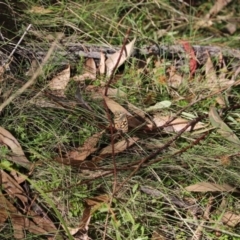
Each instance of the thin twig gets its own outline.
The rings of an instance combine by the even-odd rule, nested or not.
[[[124,50],[126,51],[126,46],[127,42],[130,32],[131,28],[130,27],[127,31],[126,35],[124,39],[123,43],[119,56],[115,65],[112,70],[111,74],[105,88],[105,91],[104,96],[107,96],[108,92],[108,89],[113,80],[114,75],[120,61]]]
[[[56,46],[58,41],[63,35],[64,34],[59,34],[55,41],[53,43],[51,47],[48,51],[42,63],[38,68],[34,74],[28,82],[27,82],[19,89],[7,99],[0,105],[0,113],[1,113],[3,109],[13,101],[16,97],[20,95],[29,87],[33,84],[38,76],[42,73],[42,69],[43,67],[46,63],[52,54]]]
[[[114,176],[112,193],[113,193],[110,200],[109,207],[110,209],[113,199],[113,197],[116,191],[117,183],[117,169],[115,157],[114,141],[113,128],[111,119],[107,105],[105,99],[104,100],[104,106],[106,110],[107,115],[110,123],[111,139],[112,152],[113,170],[113,174]],[[111,74],[105,88],[105,91],[104,96],[107,96],[108,92],[108,89],[110,85],[113,80],[114,75],[122,56],[124,49],[126,52],[126,46],[128,37],[130,33],[130,28],[129,28],[126,34],[119,56],[115,65],[113,69],[112,70]],[[105,225],[103,235],[103,240],[106,240],[107,228],[109,217],[110,211],[108,211],[105,222]]]
[[[212,206],[214,198],[215,197],[211,197],[208,199],[208,203],[203,215],[204,219],[204,220],[201,221],[196,230],[192,238],[192,240],[198,240],[202,239],[202,233],[204,226],[204,225],[209,218],[210,213]],[[197,221],[197,217],[195,217],[196,219]]]
[[[15,46],[14,48],[8,57],[5,63],[5,65],[8,63],[18,47],[29,30],[31,28],[32,24],[29,24],[27,28],[16,45]]]

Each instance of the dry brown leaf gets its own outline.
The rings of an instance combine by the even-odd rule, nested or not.
[[[64,109],[65,109],[64,107],[58,104],[48,100],[47,99],[43,97],[38,97],[40,98],[34,98],[30,100],[30,103],[35,105],[39,107],[46,108]]]
[[[53,233],[57,232],[57,230],[55,227],[55,231],[47,231],[38,226],[33,222],[26,217],[23,219],[25,220],[24,225],[24,229],[25,229],[32,233],[37,234],[49,234],[50,232]],[[41,219],[43,218],[41,217],[40,217]]]
[[[123,107],[115,101],[105,96],[104,95],[104,99],[105,101],[107,106],[112,113],[119,112],[126,114],[128,116],[132,116],[132,114],[130,113]]]
[[[237,28],[237,23],[235,22],[230,22],[225,26],[228,31],[231,35],[235,33],[236,32],[238,27]]]
[[[8,201],[1,192],[0,195],[0,225],[2,226],[3,224],[7,219],[9,215],[8,210],[6,206],[7,203],[6,202]]]
[[[25,222],[23,216],[22,217],[20,213],[11,213],[11,217],[10,215],[12,225],[14,232],[14,239],[24,239],[25,237],[24,232]]]
[[[169,124],[169,126],[164,127],[164,130],[168,132],[178,132],[182,130],[188,123],[189,121],[185,119],[181,118],[178,118],[174,120]],[[160,127],[164,125],[165,123],[171,119],[171,117],[169,116],[161,116],[161,114],[160,113],[156,113],[153,118],[153,121],[156,125],[156,127]],[[191,126],[186,129],[186,131],[201,129],[202,128],[206,126],[203,123],[199,122],[193,127],[195,128],[191,129]]]
[[[103,203],[109,203],[110,199],[110,196],[105,194],[104,195],[100,195],[96,197],[90,198],[89,198],[85,200],[87,205],[92,208],[91,213],[91,214],[97,210],[101,207]]]
[[[227,212],[225,212],[222,217],[221,220],[223,223],[231,227],[236,227],[236,225],[240,223],[240,215],[233,213],[229,211]]]
[[[49,233],[45,231],[37,226],[32,222],[30,221],[28,217],[21,214],[4,196],[5,195],[0,194],[0,210],[1,208],[0,215],[0,222],[2,223],[6,222],[4,220],[8,219],[5,217],[10,217],[12,224],[12,225],[14,232],[14,239],[25,239],[24,229],[34,233],[39,234],[45,234]]]
[[[152,234],[151,240],[166,240],[166,239],[160,232],[154,231]]]
[[[105,56],[102,51],[100,54],[99,72],[101,74],[105,74]]]
[[[0,143],[5,145],[9,147],[12,150],[13,154],[13,155],[8,157],[9,160],[18,164],[30,170],[31,164],[27,159],[25,156],[23,151],[19,143],[18,142],[11,133],[4,129],[5,128],[0,127]]]
[[[209,55],[205,65],[205,74],[206,80],[205,85],[204,87],[209,90],[210,89],[211,91],[215,91],[224,87],[230,86],[235,82],[232,80],[226,79],[225,76],[225,72],[223,68],[222,70],[222,74],[219,75],[221,76],[217,76],[216,71],[214,68],[214,66],[210,57]]]
[[[213,20],[209,19],[213,16],[217,15],[226,5],[232,1],[233,0],[217,0],[213,6],[210,10],[201,20],[197,21],[195,25],[197,29],[198,28],[201,27],[199,28],[209,27],[213,25]]]
[[[7,218],[10,217],[12,224],[12,225],[14,232],[14,238],[17,239],[24,239],[24,234],[23,232],[24,228],[24,224],[22,224],[22,217],[21,215],[15,207],[5,198],[3,194],[0,194],[1,208],[0,206],[1,211],[0,216],[1,219],[0,220],[1,223],[4,223]]]
[[[77,164],[78,161],[84,161],[89,155],[97,150],[95,147],[99,141],[104,131],[97,133],[87,139],[84,144],[83,147],[79,147],[77,151],[74,151],[68,152],[68,157],[70,158],[70,162],[73,164]]]
[[[92,94],[91,97],[93,99],[103,99],[104,94],[105,90],[105,87],[97,87],[92,85],[88,85],[85,90],[87,91],[85,92],[90,92]],[[126,93],[121,90],[118,89],[108,88],[108,95],[109,97],[118,98],[124,98],[126,97]]]
[[[93,58],[88,58],[85,63],[83,69],[83,74],[74,76],[73,79],[74,80],[78,82],[79,81],[84,81],[88,79],[93,80],[97,79],[96,78],[97,69],[96,68],[96,64]]]
[[[121,90],[112,88],[108,88],[108,95],[109,97],[122,98],[126,97],[126,93]],[[105,91],[105,88],[101,88],[101,89],[102,97]]]
[[[66,69],[65,69],[52,79],[49,83],[49,87],[51,90],[58,91],[59,94],[57,95],[64,96],[64,92],[68,83],[70,79],[70,65],[68,65]]]
[[[172,66],[171,66],[168,71],[169,75],[169,78],[167,80],[168,86],[172,87],[176,89],[181,85],[183,81],[183,77],[181,75],[177,74],[176,69],[176,67]]]
[[[5,72],[5,67],[1,66],[0,67],[0,81],[1,83],[4,79],[3,76]]]
[[[233,0],[217,0],[214,5],[210,10],[206,17],[207,18],[211,17],[209,16],[214,16],[218,14],[224,7],[232,1]]]
[[[79,228],[79,229],[83,230],[87,230],[88,228],[89,223],[91,218],[91,210],[92,206],[88,206],[90,205],[86,206],[83,212],[83,215],[80,221]]]
[[[123,140],[118,142],[114,144],[114,153],[117,154],[122,152],[134,144],[140,139],[136,137],[132,137],[134,138],[130,138],[127,140]],[[108,156],[111,156],[112,154],[112,145],[110,145],[102,149],[98,156],[94,157],[93,160],[94,161],[99,161]]]
[[[240,141],[236,134],[229,128],[227,124],[225,124],[218,114],[216,109],[215,107],[211,107],[209,111],[209,118],[212,125],[213,126],[216,128],[217,128],[218,133],[222,135],[224,138],[233,143],[237,144],[237,148],[240,144]]]
[[[87,240],[89,239],[88,234],[87,234],[91,217],[92,213],[101,207],[103,203],[108,203],[109,201],[109,196],[107,195],[101,195],[96,197],[84,200],[86,201],[86,205],[84,211],[83,210],[83,215],[80,221],[79,226],[80,227],[74,228],[69,228],[69,230],[72,236],[73,235],[78,239],[82,239]],[[93,208],[93,212],[92,210]]]
[[[205,73],[206,79],[209,84],[211,84],[217,81],[217,77],[216,72],[214,68],[214,66],[211,59],[209,55],[208,56],[205,66]]]
[[[74,235],[75,239],[87,240],[91,239],[88,236],[88,226],[90,222],[91,216],[91,208],[92,207],[86,206],[83,212],[83,215],[81,220],[80,221],[79,227],[75,228],[69,228],[71,235]]]
[[[10,174],[17,183],[20,184],[24,182],[27,178],[28,177],[22,174],[19,174],[19,173],[13,170],[10,172]]]
[[[10,69],[10,65],[12,61],[13,58],[11,58],[9,62],[6,63],[2,66],[0,66],[0,82],[4,81],[4,74],[6,70]]]
[[[224,108],[227,107],[227,104],[225,99],[223,95],[223,94],[220,93],[220,94],[216,96],[216,99],[215,99],[217,103],[222,107],[220,108]]]
[[[52,32],[50,32],[42,30],[39,31],[31,29],[29,32],[32,33],[30,34],[42,41],[43,40],[50,42],[53,42],[59,34],[62,34],[62,32],[56,32],[58,31]],[[64,34],[63,37],[65,37]]]
[[[187,191],[194,192],[239,192],[235,189],[237,188],[232,187],[231,185],[225,184],[220,185],[218,184],[207,182],[200,182],[193,185],[191,185],[185,188]]]
[[[28,215],[31,216],[32,220],[32,223],[31,221],[28,229],[29,231],[37,234],[42,233],[56,233],[57,231],[57,229],[53,222],[50,220],[44,212],[43,213],[41,212],[44,216],[41,216],[33,211],[28,211]]]
[[[145,119],[145,112],[141,109],[137,107],[129,102],[127,104],[129,109],[138,116],[142,118],[143,119]]]
[[[130,56],[132,53],[134,48],[134,44],[136,40],[136,38],[134,38],[130,43],[125,46],[125,48],[122,53],[122,54],[121,58],[120,55],[121,50],[113,54],[107,59],[105,63],[106,65],[106,71],[107,69],[106,75],[109,76],[111,75],[116,65],[119,58],[120,57],[120,59],[119,63],[117,67],[121,66]]]
[[[48,9],[43,8],[45,7],[39,6],[34,6],[29,10],[27,10],[31,13],[38,14],[48,14],[52,12],[52,10]]]
[[[39,67],[39,63],[35,60],[32,60],[31,65],[29,69],[26,73],[25,75],[29,77],[32,77]]]
[[[20,185],[10,176],[4,171],[2,170],[0,170],[1,176],[2,186],[3,184],[4,189],[8,194],[10,196],[13,198],[17,197],[18,198],[19,198],[25,207],[26,207],[28,200],[28,199],[24,191]]]
[[[145,112],[141,109],[128,102],[128,109],[132,110],[130,111],[132,112],[141,118],[143,119],[141,121],[139,120],[135,117],[128,117],[128,123],[129,127],[133,128],[146,126],[147,125],[149,129],[151,129],[153,128],[153,124],[150,120],[150,119],[145,116]]]
[[[50,232],[51,231],[46,231],[37,225],[29,219],[29,217],[22,215],[18,212],[13,212],[15,213],[11,213],[10,216],[12,224],[14,231],[14,235],[15,239],[25,239],[25,233],[24,235],[25,230],[27,230],[32,233],[37,234],[49,234]],[[57,232],[56,228],[51,232]],[[42,217],[39,218],[43,219]]]
[[[1,210],[2,210],[0,214],[1,218],[1,222],[4,222],[4,218],[6,221],[6,215],[11,219],[13,231],[14,231],[14,239],[24,239],[25,236],[23,231],[24,229],[25,224],[24,223],[24,219],[23,217],[13,205],[5,198],[3,194],[0,194],[1,195],[0,200],[1,198]]]

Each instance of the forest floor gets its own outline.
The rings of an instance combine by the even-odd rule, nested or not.
[[[55,1],[25,0],[0,3],[0,7],[5,10],[0,15],[1,28],[0,49],[6,56],[5,62],[1,60],[0,72],[1,88],[0,118],[1,177],[2,189],[1,193],[0,234],[1,239],[96,239],[131,240],[240,239],[240,147],[240,58],[237,54],[240,47],[240,9],[236,1],[197,1],[154,1],[95,1]],[[64,55],[58,54],[59,49],[67,44],[74,44],[105,47],[119,47],[114,53],[98,52],[96,57],[78,57],[78,61],[69,60],[74,52],[66,51]],[[164,54],[140,56],[136,52],[153,45],[159,50],[162,46],[178,46],[183,52],[171,56]],[[204,52],[205,60],[201,61],[194,46],[206,46],[219,47],[218,55],[208,51]],[[38,58],[22,55],[31,50],[39,53]],[[226,50],[235,50],[236,56],[227,56]]]

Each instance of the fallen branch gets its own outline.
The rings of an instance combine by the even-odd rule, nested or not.
[[[77,64],[82,57],[87,58],[94,58],[98,62],[100,59],[100,53],[102,52],[108,57],[112,54],[121,49],[121,47],[92,45],[88,45],[77,43],[61,42],[63,43],[59,43],[51,59],[56,63],[60,65],[69,64],[73,65]],[[162,57],[166,58],[170,60],[174,60],[179,65],[184,65],[187,59],[186,57],[186,53],[181,44],[177,45],[156,45],[148,46],[140,48],[135,48],[133,52],[132,57],[140,58],[147,57],[153,55]],[[234,70],[239,66],[240,58],[240,50],[215,46],[204,46],[194,45],[193,48],[198,61],[201,66],[207,61],[208,54],[214,58],[218,58],[221,53],[228,64],[229,63]],[[41,43],[37,43],[33,45],[28,45],[19,47],[16,51],[15,55],[21,56],[21,60],[24,59],[30,61],[34,59],[40,62],[42,62],[49,48],[49,45]],[[15,45],[11,43],[5,43],[0,41],[0,64],[3,55],[10,52],[14,49]]]

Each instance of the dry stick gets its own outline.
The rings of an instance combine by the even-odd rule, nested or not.
[[[210,197],[208,201],[208,203],[203,215],[203,216],[205,219],[206,220],[202,220],[199,224],[194,234],[194,235],[191,240],[201,240],[202,238],[202,234],[203,236],[202,232],[204,227],[204,225],[209,218],[210,213],[212,206],[214,198],[215,197]],[[196,220],[198,220],[196,216],[194,216],[194,217],[196,221],[197,223],[198,221]]]
[[[124,50],[126,51],[126,48],[127,41],[130,33],[131,28],[130,27],[127,31],[126,35],[124,39],[123,43],[119,56],[115,65],[113,69],[112,70],[111,74],[105,88],[105,91],[104,96],[107,96],[108,92],[108,89],[113,80],[114,75],[120,61]],[[127,56],[127,52],[126,52],[126,56]]]
[[[6,64],[9,62],[12,56],[22,41],[26,34],[29,30],[31,28],[32,24],[29,24],[27,28],[18,42],[8,57],[6,61]]]
[[[107,96],[108,90],[108,89],[110,85],[113,80],[114,74],[117,68],[122,56],[124,49],[126,52],[126,46],[127,40],[129,36],[130,32],[130,27],[127,31],[126,35],[124,39],[123,43],[119,56],[115,65],[113,69],[112,70],[111,74],[105,88],[105,91],[104,96]],[[112,122],[109,113],[107,105],[105,100],[104,99],[104,104],[108,117],[110,124],[111,133],[111,137],[112,155],[113,159],[114,173],[114,179],[113,189],[113,193],[115,192],[117,183],[116,184],[117,178],[116,164],[115,159],[114,144],[113,131]]]
[[[113,197],[116,191],[117,181],[117,172],[116,167],[117,169],[115,157],[114,140],[112,123],[107,105],[105,99],[104,100],[104,106],[106,110],[110,124],[111,134],[111,141],[112,151],[113,169],[114,180],[113,183],[113,193],[112,195]],[[108,92],[108,89],[110,85],[113,80],[114,75],[122,56],[124,49],[126,52],[126,46],[127,42],[130,32],[131,28],[129,28],[124,39],[123,43],[119,56],[115,65],[113,69],[112,70],[111,74],[105,88],[104,96],[107,96]],[[105,240],[106,236],[108,219],[109,219],[109,212],[111,211],[108,211],[108,215],[107,213],[104,229],[103,236],[103,240]],[[112,202],[113,198],[112,196],[109,203],[109,208],[112,204]],[[127,57],[127,52],[126,55]]]
[[[38,68],[34,74],[28,82],[27,82],[19,89],[7,99],[0,105],[0,113],[1,113],[3,109],[13,101],[16,97],[20,95],[29,87],[34,83],[36,79],[42,72],[42,68],[46,63],[52,54],[56,46],[58,41],[63,35],[64,34],[59,34],[55,41],[53,43],[51,47],[48,51],[42,63]]]
[[[113,130],[113,126],[112,122],[107,106],[105,99],[104,102],[104,106],[106,110],[107,116],[110,123],[110,129],[111,139],[112,153],[113,167],[114,182],[113,185],[113,193],[116,189],[117,182],[116,184],[117,178],[116,164],[115,157],[114,141]]]

